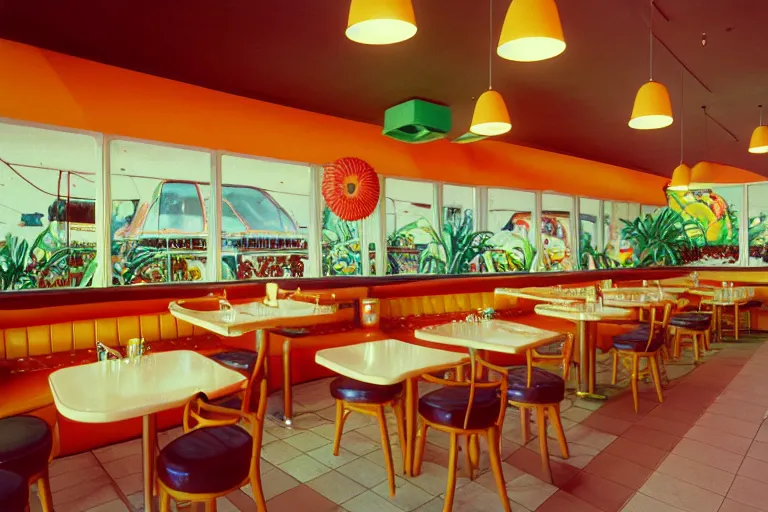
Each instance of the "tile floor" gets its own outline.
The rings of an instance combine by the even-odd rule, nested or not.
[[[768,511],[768,423],[763,424],[768,410],[768,344],[760,343],[760,336],[750,336],[740,342],[717,345],[700,366],[694,367],[689,359],[666,366],[670,382],[665,391],[665,402],[659,405],[651,385],[641,385],[640,413],[635,414],[626,385],[606,389],[611,398],[604,402],[583,401],[570,394],[562,404],[562,417],[572,455],[567,461],[560,458],[556,442],[550,442],[554,483],[542,481],[537,438],[522,447],[518,412],[509,410],[503,433],[503,468],[513,511],[737,512]],[[294,429],[288,430],[269,420],[265,427],[262,476],[269,511],[362,512],[442,511],[447,471],[447,437],[430,430],[422,476],[414,478],[397,477],[397,498],[389,498],[378,427],[370,418],[352,415],[346,423],[340,457],[332,456],[334,408],[326,380],[296,387],[295,394],[297,415]],[[53,461],[50,472],[56,512],[116,512],[142,510],[142,485],[140,439]],[[454,507],[454,512],[493,511],[501,509],[486,456],[481,458],[479,475],[472,481],[463,476],[461,464]],[[255,511],[248,486],[219,500],[219,512]],[[608,382],[609,360],[601,358],[598,382]],[[160,434],[161,446],[181,434],[179,428]],[[396,468],[402,466],[396,435],[391,435]],[[33,490],[32,511],[41,510]]]

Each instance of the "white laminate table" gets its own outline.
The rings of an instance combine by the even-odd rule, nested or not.
[[[594,398],[605,398],[595,393],[595,350],[594,343],[589,343],[588,334],[592,329],[587,330],[587,325],[606,320],[617,320],[630,318],[633,314],[633,310],[592,304],[555,305],[551,304],[541,304],[535,306],[534,311],[539,315],[570,320],[576,324],[577,343],[579,348],[579,367],[581,378],[579,395]]]
[[[466,361],[469,357],[464,354],[419,346],[394,339],[383,340],[326,349],[317,352],[315,358],[316,363],[344,376],[370,384],[381,385],[397,384],[406,381],[406,443],[405,458],[406,474],[413,476],[413,463],[415,450],[416,408],[418,400],[418,377],[435,369],[447,366],[458,365]]]
[[[475,322],[456,322],[426,327],[415,331],[415,337],[422,340],[480,350],[512,354],[523,354],[530,350],[555,341],[563,336],[561,333],[545,330],[522,324],[494,319]]]
[[[520,289],[506,288],[496,288],[494,292],[495,294],[536,301],[543,302],[561,304],[567,304],[575,302],[581,302],[585,300],[585,297],[578,295],[569,296],[564,294],[562,290],[559,291],[554,288],[524,288]]]
[[[49,375],[49,383],[57,410],[65,417],[74,421],[86,423],[107,423],[139,417],[143,417],[143,434],[144,510],[150,512],[154,509],[153,488],[156,429],[156,413],[182,406],[198,393],[204,392],[210,399],[236,392],[241,388],[244,377],[239,373],[229,369],[195,352],[179,350],[146,355],[133,362],[126,360],[111,360],[60,369]]]

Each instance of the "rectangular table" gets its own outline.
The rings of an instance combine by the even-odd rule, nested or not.
[[[142,417],[144,492],[144,510],[150,512],[155,509],[153,500],[156,429],[156,413],[182,406],[198,393],[203,392],[211,399],[237,392],[241,389],[244,378],[241,374],[195,352],[180,350],[147,355],[134,362],[124,360],[111,360],[64,368],[53,372],[49,377],[49,383],[57,410],[65,417],[74,421],[86,423],[109,423],[138,417]]]
[[[406,431],[405,464],[407,474],[413,477],[413,464],[415,449],[415,440],[418,397],[418,377],[433,370],[446,366],[459,365],[468,359],[468,355],[415,345],[394,339],[384,340],[326,349],[317,352],[315,359],[316,363],[344,376],[374,385],[389,385],[406,382],[405,406],[406,412]]]
[[[426,327],[415,331],[416,338],[428,341],[480,350],[512,354],[520,354],[555,341],[563,337],[561,333],[546,330],[518,323],[494,319],[475,322],[456,322]]]

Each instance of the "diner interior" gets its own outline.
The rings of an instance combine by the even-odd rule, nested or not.
[[[768,58],[768,2],[679,0],[304,0],[263,2],[68,2],[0,2],[0,450],[0,512],[294,512],[488,512],[493,511],[768,512],[768,225]]]

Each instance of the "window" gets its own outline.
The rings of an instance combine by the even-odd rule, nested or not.
[[[536,270],[547,271],[556,271],[571,270],[573,266],[573,245],[571,225],[571,219],[573,212],[573,198],[569,196],[547,193],[543,193],[542,198],[541,228],[541,241],[542,253],[537,262]]]
[[[768,266],[768,184],[756,184],[748,186],[748,199],[749,209],[748,213],[749,225],[749,266]]]
[[[410,181],[388,178],[385,182],[386,202],[385,206],[386,216],[387,250],[387,274],[443,273],[447,263],[446,255],[441,238],[435,228],[433,206],[434,184],[427,182]]]
[[[580,198],[580,213],[579,228],[580,246],[579,244],[580,263],[579,268],[586,270],[600,268],[604,268],[603,259],[599,248],[600,242],[598,224],[600,216],[600,200],[585,198]]]
[[[207,246],[208,227],[207,208],[210,192],[211,154],[206,152],[132,141],[114,140],[110,142],[111,190],[112,202],[111,215],[112,285],[198,281],[206,278]]]
[[[492,235],[486,242],[488,248],[482,255],[479,271],[484,272],[504,272],[527,271],[532,270],[536,255],[535,246],[535,232],[531,229],[532,219],[532,213],[536,208],[536,193],[505,189],[488,189],[488,228]]]
[[[603,205],[604,209],[603,218],[604,236],[603,259],[605,268],[621,266],[634,266],[637,262],[637,257],[646,249],[641,247],[637,254],[630,238],[637,228],[633,225],[637,221],[645,223],[645,219],[641,218],[639,204],[633,203],[610,201],[604,201]]]
[[[310,214],[310,187],[311,171],[309,166],[228,155],[223,155],[221,159],[222,183],[222,279],[227,280],[241,280],[282,277],[303,277],[307,275],[308,241]]]
[[[42,288],[79,287],[103,284],[98,282],[96,250],[97,233],[95,227],[96,208],[103,208],[96,201],[96,177],[102,166],[97,140],[90,135],[1,123],[0,128],[0,249],[0,291],[9,291]]]
[[[446,253],[446,266],[445,273],[456,274],[479,272],[481,267],[481,260],[486,250],[490,248],[487,243],[491,236],[489,232],[478,232],[475,211],[475,191],[473,187],[449,185],[443,185],[442,238],[443,248]]]

